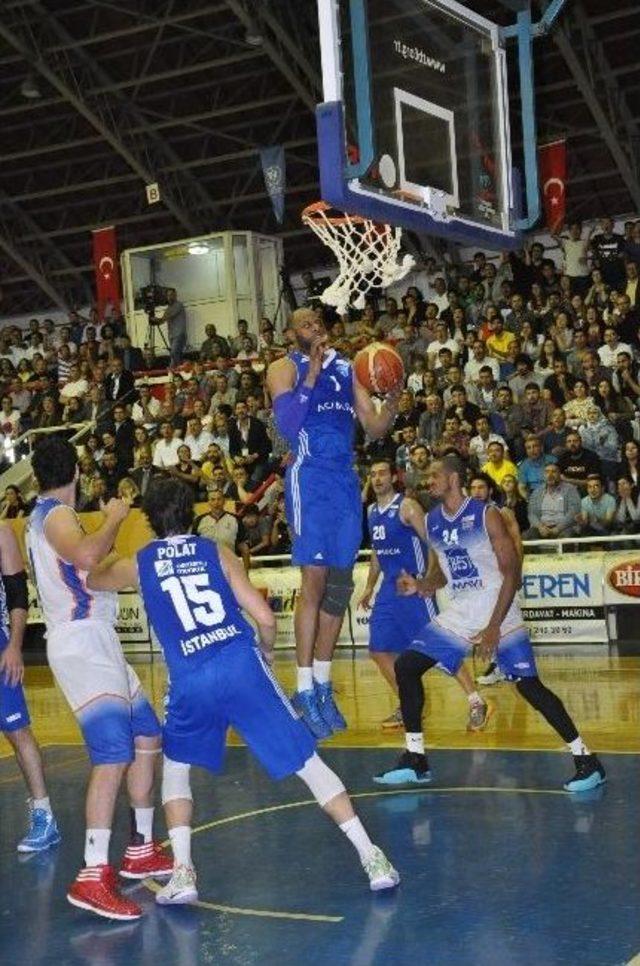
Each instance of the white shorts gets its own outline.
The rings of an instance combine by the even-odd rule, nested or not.
[[[498,592],[485,591],[477,594],[473,600],[463,599],[453,601],[440,612],[436,620],[440,626],[456,635],[469,641],[487,626],[493,612],[498,596]],[[501,625],[501,636],[508,634],[524,624],[519,605],[514,599]]]
[[[134,756],[134,738],[139,736],[152,737],[160,734],[161,730],[158,720],[146,697],[137,674],[126,662],[119,639],[112,625],[100,621],[80,620],[57,625],[47,632],[47,657],[56,681],[78,721],[94,764],[112,764],[132,761]]]

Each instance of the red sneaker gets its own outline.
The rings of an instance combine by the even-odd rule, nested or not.
[[[117,888],[114,870],[109,864],[82,868],[67,892],[67,898],[70,903],[77,907],[94,913],[105,918],[126,921],[136,920],[142,916],[142,909],[136,903],[121,895]]]
[[[158,843],[152,841],[141,845],[129,845],[125,852],[119,874],[127,879],[143,879],[149,877],[171,876],[173,869],[173,859],[164,852]]]

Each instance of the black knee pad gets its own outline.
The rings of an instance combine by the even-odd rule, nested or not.
[[[345,568],[329,567],[324,594],[320,604],[320,609],[331,616],[343,617],[349,605],[354,587],[353,574],[353,567]]]

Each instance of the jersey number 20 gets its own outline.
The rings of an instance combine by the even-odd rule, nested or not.
[[[186,632],[194,631],[198,625],[212,626],[220,623],[224,620],[225,612],[220,595],[210,588],[208,575],[206,573],[181,576],[172,576],[161,581],[160,586],[162,590],[170,594],[174,608]]]

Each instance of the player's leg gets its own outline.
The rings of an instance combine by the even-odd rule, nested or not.
[[[356,817],[342,782],[315,753],[315,741],[308,730],[297,717],[271,670],[257,650],[239,649],[234,653],[228,652],[228,674],[225,701],[225,710],[230,724],[240,734],[271,777],[277,780],[296,774],[305,782],[322,808],[334,819],[359,852],[373,890],[389,888],[397,884],[399,878],[380,850],[372,844],[360,822]]]
[[[398,695],[398,687],[395,674],[395,663],[399,655],[409,646],[411,639],[411,629],[407,632],[407,624],[404,604],[406,600],[395,595],[391,599],[387,599],[379,592],[372,610],[369,625],[369,655],[378,668],[384,679],[396,696]],[[402,714],[399,706],[381,724],[383,729],[395,730],[403,727]]]
[[[304,565],[301,568],[301,584],[296,603],[294,618],[296,645],[297,677],[296,691],[292,699],[294,705],[314,735],[320,739],[330,737],[331,731],[320,712],[314,681],[314,655],[319,622],[320,607],[326,590],[328,567]]]
[[[174,861],[171,878],[156,895],[156,902],[161,905],[191,904],[198,899],[196,875],[191,856],[191,845],[193,805],[190,781],[190,765],[173,760],[165,755],[163,759],[162,800]]]
[[[319,805],[333,820],[347,837],[358,853],[362,865],[369,878],[371,891],[378,891],[395,887],[400,882],[400,877],[380,848],[373,843],[359,818],[354,811],[352,803],[340,778],[314,753],[296,773],[311,791]]]
[[[343,567],[331,566],[328,570],[324,594],[320,604],[313,670],[314,684],[321,715],[332,732],[346,729],[346,722],[335,702],[331,680],[332,658],[354,587],[352,566]]]
[[[3,679],[0,683],[0,730],[4,733],[14,752],[17,763],[23,775],[29,794],[29,829],[17,846],[19,852],[41,851],[59,843],[61,838],[51,807],[46,788],[42,760],[39,747],[31,730],[29,714],[22,684],[9,685]]]
[[[492,702],[485,702],[478,692],[468,669],[464,663],[455,675],[456,680],[466,695],[469,705],[469,714],[467,724],[467,731],[478,731],[483,730],[496,709]]]
[[[542,683],[538,675],[530,639],[525,627],[518,627],[501,638],[497,653],[498,666],[509,678],[515,681],[517,691],[529,704],[539,712],[562,739],[573,756],[576,768],[576,775],[564,784],[565,790],[573,792],[585,791],[596,787],[606,780],[605,770],[596,755],[591,752],[577,730],[576,726],[559,697]]]
[[[161,752],[161,726],[141,687],[137,673],[127,664],[126,671],[130,692],[133,696],[131,704],[131,724],[134,741],[134,759],[127,772],[126,782],[130,805],[131,834],[120,869],[120,876],[131,879],[141,879],[151,876],[171,875],[173,865],[171,859],[154,839],[153,833],[154,811],[154,789],[156,778],[156,768]]]

